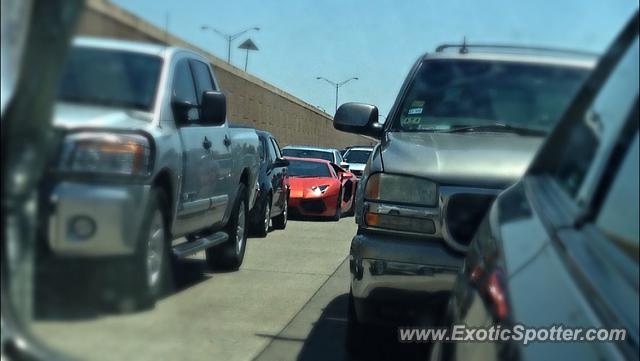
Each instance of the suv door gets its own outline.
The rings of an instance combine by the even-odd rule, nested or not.
[[[232,174],[233,162],[230,149],[231,145],[229,139],[229,130],[226,122],[221,125],[214,125],[202,124],[201,130],[203,142],[207,139],[209,143],[208,156],[212,164],[211,173],[201,179],[206,182],[202,185],[211,199],[211,212],[209,221],[215,223],[222,222],[231,194],[232,190],[236,185],[232,184]],[[199,105],[202,98],[202,94],[207,91],[217,90],[217,88],[208,65],[201,61],[190,58],[189,62],[193,75],[197,92]]]
[[[199,120],[199,110],[195,107],[189,111],[187,122],[176,124],[183,147],[183,154],[184,166],[182,175],[183,179],[177,216],[183,220],[186,232],[206,225],[205,213],[209,210],[212,189],[206,186],[213,183],[213,162],[210,150],[206,149],[203,143],[207,140],[203,132],[203,127]],[[195,84],[187,58],[182,58],[177,61],[174,68],[172,84],[172,100],[178,99],[182,101],[187,101],[194,105],[198,105]]]

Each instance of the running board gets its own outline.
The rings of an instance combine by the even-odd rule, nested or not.
[[[182,258],[194,254],[198,252],[206,249],[220,244],[228,240],[229,237],[227,233],[220,231],[193,241],[184,242],[173,247],[172,250],[175,257]]]

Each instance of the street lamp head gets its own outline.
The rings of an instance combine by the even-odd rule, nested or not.
[[[254,27],[253,29],[257,31],[260,31],[261,30],[260,27]]]
[[[205,30],[209,29],[209,26],[207,26],[203,25],[202,27],[201,25],[201,30]]]
[[[317,79],[318,80],[322,79],[323,78],[319,76],[315,78]]]

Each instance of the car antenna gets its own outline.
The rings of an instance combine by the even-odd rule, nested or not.
[[[466,42],[466,36],[463,37],[463,42],[461,47],[459,51],[460,54],[467,54],[468,52],[468,50]]]

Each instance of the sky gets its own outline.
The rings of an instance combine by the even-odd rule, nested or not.
[[[638,0],[411,0],[129,0],[111,0],[116,4],[164,29],[168,13],[168,27],[170,32],[224,59],[227,53],[227,41],[213,32],[200,30],[202,25],[208,25],[226,33],[234,33],[256,26],[262,30],[248,32],[233,42],[231,63],[240,68],[244,67],[245,51],[236,47],[250,37],[260,50],[249,54],[248,72],[331,114],[335,111],[335,88],[315,77],[321,76],[338,82],[353,77],[360,78],[340,88],[340,103],[352,101],[366,102],[378,106],[381,114],[387,114],[407,73],[419,56],[443,43],[460,43],[465,36],[468,43],[503,43],[558,47],[603,52],[638,7]]]

